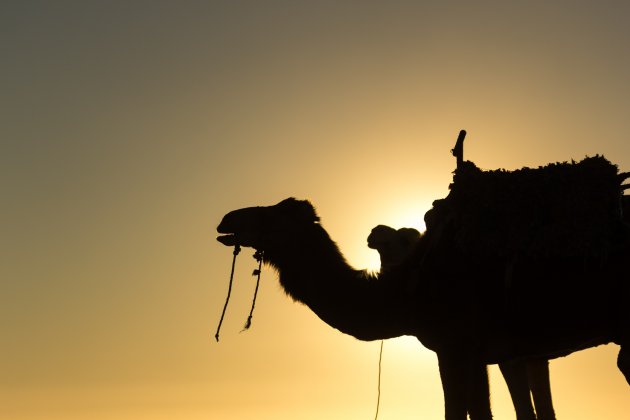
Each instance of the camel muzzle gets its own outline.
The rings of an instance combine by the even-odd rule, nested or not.
[[[226,246],[234,246],[238,244],[238,241],[235,234],[228,234],[226,235],[221,235],[216,238],[219,242]]]
[[[231,246],[238,245],[255,248],[260,236],[261,229],[264,225],[264,207],[250,207],[232,211],[226,214],[221,221],[217,228],[217,232],[222,235],[216,237],[218,241],[227,246]]]

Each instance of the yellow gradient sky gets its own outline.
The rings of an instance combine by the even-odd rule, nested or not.
[[[254,262],[247,249],[238,262],[237,277],[220,344],[213,339],[227,289],[232,252],[215,241],[215,228],[224,212],[245,206],[273,204],[289,196],[311,199],[327,228],[355,267],[374,266],[376,257],[364,239],[375,224],[422,227],[422,217],[434,199],[445,196],[455,162],[449,152],[460,129],[467,128],[466,157],[484,168],[534,166],[600,153],[630,171],[630,145],[627,123],[630,112],[630,3],[622,1],[387,1],[5,1],[0,6],[0,85],[0,194],[0,418],[13,420],[144,419],[371,419],[376,405],[378,342],[364,343],[333,330],[305,308],[286,299],[273,273],[265,269],[251,331],[239,334],[252,300]],[[605,346],[550,363],[554,396],[560,420],[627,419],[630,414],[630,389],[615,366],[616,346]],[[441,419],[444,412],[435,356],[411,338],[385,342],[380,419]],[[494,418],[515,419],[503,379],[491,368]]]

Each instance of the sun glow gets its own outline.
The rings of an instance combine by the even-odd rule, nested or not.
[[[386,225],[395,229],[406,228],[413,228],[423,233],[426,228],[423,218],[424,212],[420,210],[418,205],[399,205],[394,208],[380,212],[381,215],[370,229],[380,224]],[[376,272],[380,270],[381,263],[378,251],[368,248],[364,256],[367,263],[367,268],[369,271]],[[367,231],[365,239],[369,233]]]

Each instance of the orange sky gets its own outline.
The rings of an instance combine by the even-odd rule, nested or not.
[[[286,298],[272,272],[265,269],[251,331],[239,334],[252,302],[254,261],[243,251],[220,344],[213,339],[227,289],[231,252],[215,241],[215,228],[224,212],[245,206],[273,204],[289,195],[312,200],[329,232],[355,267],[375,266],[377,258],[364,239],[378,223],[422,227],[422,217],[434,199],[445,197],[455,161],[449,152],[460,129],[468,129],[465,156],[484,168],[534,166],[599,153],[630,171],[630,151],[626,123],[630,108],[629,4],[615,1],[451,2],[367,1],[171,2],[7,1],[0,9],[2,97],[0,155],[2,176],[0,294],[0,419],[269,419],[374,418],[379,343],[362,343],[327,326],[308,310]],[[626,419],[630,410],[628,386],[616,368],[616,347],[606,346],[552,362],[550,375],[559,419]],[[442,418],[442,397],[435,356],[411,338],[385,342],[380,419]],[[492,366],[493,407],[496,419],[515,419],[503,379]]]

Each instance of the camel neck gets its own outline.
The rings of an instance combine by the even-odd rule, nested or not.
[[[290,297],[306,305],[330,326],[361,340],[367,341],[401,336],[409,333],[404,302],[405,296],[404,290],[390,282],[378,280],[376,276],[368,274],[365,270],[356,270],[348,264],[336,245],[322,227],[316,223],[307,234],[295,235],[293,241],[283,241],[282,249],[265,249],[265,260],[278,270],[280,283]]]

